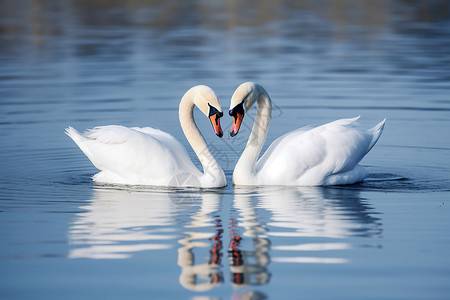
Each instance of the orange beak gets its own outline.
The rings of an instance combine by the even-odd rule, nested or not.
[[[220,123],[220,118],[218,114],[214,114],[209,117],[212,125],[216,134],[218,137],[222,137],[223,136],[223,132]]]
[[[237,113],[234,115],[233,116],[233,124],[230,133],[230,134],[233,138],[238,132],[240,128],[244,115],[245,114]]]

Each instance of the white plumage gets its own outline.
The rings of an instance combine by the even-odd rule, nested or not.
[[[192,163],[184,146],[169,134],[159,130],[148,127],[144,128],[131,128],[115,125],[95,127],[82,135],[72,127],[67,128],[66,132],[75,142],[100,172],[93,177],[94,181],[104,183],[142,185],[168,186],[175,174],[190,173],[198,177],[202,174]]]
[[[224,173],[210,152],[193,119],[192,111],[195,104],[207,115],[211,106],[222,112],[219,99],[211,89],[205,86],[198,86],[189,90],[182,99],[180,105],[180,121],[187,138],[203,165],[204,173],[200,172],[192,162],[184,146],[171,135],[160,130],[148,127],[142,128],[129,128],[117,125],[104,126],[96,127],[88,131],[83,135],[70,126],[66,130],[66,134],[71,137],[74,141],[100,172],[93,177],[94,181],[101,183],[137,185],[169,186],[217,187],[226,186],[226,181]],[[220,130],[220,122],[218,126]]]
[[[342,119],[312,129],[304,128],[291,132],[275,140],[256,164],[256,171],[261,180],[259,184],[276,184],[284,185],[283,183],[298,185],[330,185],[354,183],[362,180],[366,174],[365,169],[358,165],[361,160],[370,150],[378,139],[384,126],[384,120],[372,129],[367,131],[362,131],[355,126],[358,118]]]
[[[237,89],[232,98],[231,109],[241,103],[248,111],[254,103],[258,101],[258,110],[254,125],[246,147],[234,170],[233,177],[233,183],[240,185],[296,185],[303,186],[351,184],[363,180],[366,174],[365,169],[358,164],[377,142],[384,128],[385,119],[370,130],[362,130],[358,128],[357,123],[358,117],[350,119],[341,119],[315,128],[305,127],[286,134],[275,140],[259,160],[257,160],[266,138],[270,120],[271,110],[271,101],[266,91],[260,86],[254,83],[244,83]]]

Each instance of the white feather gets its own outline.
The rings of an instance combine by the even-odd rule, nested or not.
[[[218,98],[210,88],[205,86],[198,86],[189,90],[182,99],[180,105],[180,119],[185,135],[201,161],[205,173],[200,172],[193,164],[184,146],[168,133],[150,127],[140,128],[136,127],[130,128],[118,125],[100,126],[89,130],[83,135],[70,126],[65,131],[79,147],[100,172],[93,177],[94,181],[102,183],[138,185],[169,186],[221,187],[226,185],[226,179],[223,171],[211,154],[192,117],[192,108],[196,105],[204,110],[210,105],[221,111],[220,102]]]
[[[363,131],[356,127],[357,118],[352,119],[342,119],[311,129],[302,129],[291,132],[277,139],[267,150],[257,163],[256,168],[262,185],[269,182],[283,185],[287,184],[302,185],[325,185],[354,183],[364,179],[365,171],[357,165],[373,146],[381,134],[382,130],[375,130]],[[385,121],[376,126],[383,127]]]
[[[129,128],[122,126],[113,125],[97,127],[89,131],[83,136],[70,126],[66,132],[74,141],[97,168],[102,171],[94,176],[95,181],[106,183],[110,183],[167,186],[175,174],[192,173],[200,177],[201,173],[192,163],[184,146],[167,133],[161,134],[161,131],[150,128]]]
[[[264,88],[250,81],[239,86],[233,95],[230,109],[246,100],[244,104],[249,110],[254,103],[258,104],[257,116],[248,143],[235,168],[233,175],[233,183],[240,185],[295,185],[302,186],[352,184],[363,180],[366,174],[365,169],[358,164],[377,142],[384,128],[385,119],[370,130],[361,130],[356,121],[360,118],[342,119],[314,128],[308,127],[301,128],[281,136],[273,142],[259,160],[257,160],[267,135],[271,113],[271,100]]]

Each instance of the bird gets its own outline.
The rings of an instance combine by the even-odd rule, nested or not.
[[[232,95],[229,114],[234,119],[230,133],[232,137],[238,134],[242,122],[245,115],[256,102],[258,107],[253,127],[245,148],[234,169],[232,180],[235,185],[259,185],[320,186],[353,184],[363,180],[366,175],[365,169],[358,164],[377,142],[382,133],[385,123],[385,119],[369,130],[360,130],[357,121],[359,117],[338,120],[316,127],[303,127],[288,133],[278,138],[271,144],[263,155],[258,159],[267,136],[271,117],[272,103],[270,96],[262,86],[253,82],[245,82],[238,87]]]
[[[223,134],[219,119],[223,116],[220,99],[210,87],[203,85],[197,85],[188,90],[181,99],[179,107],[179,119],[183,132],[198,158],[203,168],[203,174],[193,163],[184,146],[171,135],[161,130],[149,127],[140,128],[117,125],[100,126],[87,130],[83,135],[72,127],[66,128],[65,132],[78,146],[100,172],[94,175],[93,179],[95,183],[104,184],[137,185],[171,187],[217,188],[226,186],[226,178],[222,169],[210,151],[206,142],[195,123],[193,116],[193,110],[196,105],[210,120],[216,135],[221,138]]]

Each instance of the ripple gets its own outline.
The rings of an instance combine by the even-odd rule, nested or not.
[[[371,111],[375,110],[390,111],[394,110],[403,111],[435,111],[446,112],[450,111],[450,108],[446,107],[424,107],[402,106],[355,106],[343,105],[335,106],[325,105],[321,106],[315,105],[310,105],[292,106],[282,105],[277,107],[281,109],[289,109],[302,110],[306,109],[317,110],[323,109],[332,110],[351,110],[362,111],[371,110]]]
[[[308,244],[290,245],[280,246],[276,246],[272,247],[273,250],[294,251],[319,251],[340,250],[347,250],[352,248],[353,246],[349,244],[345,243],[312,243]]]
[[[313,257],[274,257],[273,260],[274,262],[289,263],[303,263],[324,264],[343,264],[348,263],[351,261],[347,259],[337,258]]]
[[[445,191],[449,189],[448,182],[444,179],[433,180],[429,178],[413,179],[390,173],[369,173],[363,182],[351,185],[329,187],[336,189],[352,189],[364,191],[364,190],[371,191],[395,192],[410,193],[416,192]]]

